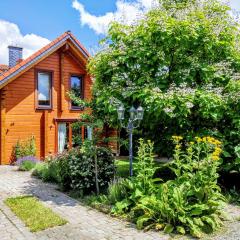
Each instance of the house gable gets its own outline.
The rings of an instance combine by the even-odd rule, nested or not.
[[[57,142],[58,120],[65,121],[64,119],[79,119],[81,114],[88,112],[88,109],[80,110],[72,110],[70,107],[70,100],[67,93],[70,89],[70,79],[72,74],[82,76],[84,84],[84,95],[86,99],[91,98],[91,79],[86,70],[87,57],[74,46],[72,40],[67,39],[53,51],[41,57],[37,57],[37,62],[27,65],[29,60],[25,63],[27,67],[23,70],[21,67],[22,61],[15,70],[20,72],[12,77],[3,84],[0,91],[1,97],[1,153],[0,164],[7,164],[12,161],[13,147],[18,140],[24,140],[32,136],[36,138],[37,154],[37,158],[43,158],[48,155],[57,153]],[[51,109],[37,109],[36,104],[36,98],[37,94],[36,87],[36,71],[43,70],[52,72],[52,105]],[[10,72],[4,74],[4,77],[0,76],[2,81],[12,74],[11,69]]]
[[[71,49],[77,57],[79,60],[80,58],[82,62],[86,64],[87,61],[89,57],[90,56],[88,52],[81,44],[71,33],[72,32],[66,32],[53,41],[35,53],[15,66],[4,72],[0,75],[0,89],[19,76],[38,63],[65,45],[66,45],[71,48]]]

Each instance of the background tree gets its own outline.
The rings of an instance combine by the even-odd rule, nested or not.
[[[197,135],[212,135],[222,139],[224,143],[224,158],[223,169],[227,171],[240,171],[240,113],[239,95],[240,79],[239,75],[240,65],[239,24],[230,12],[229,6],[217,0],[160,0],[158,6],[147,13],[143,19],[136,21],[134,25],[129,26],[115,22],[111,24],[107,37],[102,40],[104,48],[93,57],[89,64],[89,69],[95,80],[93,89],[94,99],[96,105],[95,112],[100,118],[112,125],[117,125],[116,114],[113,107],[108,100],[112,98],[120,100],[126,106],[142,104],[146,110],[145,118],[142,124],[142,131],[141,135],[154,141],[157,147],[155,151],[163,155],[171,155],[170,137],[175,134],[181,134],[191,138]]]

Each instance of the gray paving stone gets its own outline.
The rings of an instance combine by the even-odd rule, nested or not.
[[[29,172],[18,172],[15,167],[5,166],[0,166],[0,240],[57,240],[131,240],[165,240],[170,239],[170,237],[162,233],[151,231],[146,233],[138,230],[131,225],[123,221],[116,219],[85,206],[81,205],[79,202],[56,190],[56,186],[52,184],[47,184],[37,179],[31,177]],[[69,223],[63,226],[56,227],[32,234],[17,217],[5,206],[3,202],[7,197],[17,196],[19,195],[33,195],[38,197],[42,202],[42,203],[67,220]],[[234,221],[229,223],[228,230],[221,234],[212,236],[210,239],[214,239],[218,240],[225,239],[236,239],[240,240],[240,222]],[[233,219],[240,216],[240,209],[233,206],[229,206],[228,210]]]

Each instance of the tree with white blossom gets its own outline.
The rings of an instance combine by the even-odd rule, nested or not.
[[[96,114],[112,125],[117,125],[116,115],[113,107],[108,100],[114,98],[122,102],[126,106],[142,104],[146,110],[144,120],[141,127],[143,136],[155,141],[156,151],[161,155],[167,155],[171,153],[170,137],[178,133],[186,136],[190,139],[197,135],[211,135],[221,138],[225,145],[223,157],[223,169],[229,171],[233,169],[240,171],[240,58],[240,25],[234,15],[229,13],[231,7],[219,0],[159,0],[159,4],[153,9],[146,13],[142,19],[129,26],[115,22],[112,23],[107,36],[102,42],[104,48],[93,57],[89,64],[89,69],[95,80],[93,91]]]

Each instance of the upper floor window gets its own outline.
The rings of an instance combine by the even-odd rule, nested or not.
[[[52,74],[51,72],[43,71],[38,71],[37,74],[37,100],[38,108],[48,109],[52,107]]]
[[[70,80],[70,84],[71,90],[74,94],[76,97],[81,98],[83,99],[84,95],[83,97],[83,78],[82,76],[78,76],[72,75]],[[71,109],[81,109],[81,108],[77,103],[72,100],[71,103]]]

